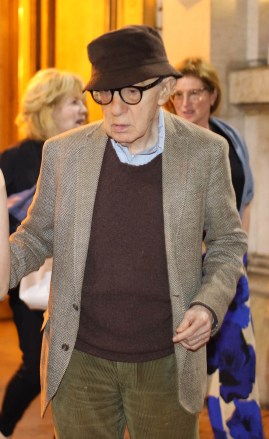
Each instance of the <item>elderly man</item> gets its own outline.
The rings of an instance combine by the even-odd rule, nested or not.
[[[206,387],[206,343],[219,327],[234,293],[241,271],[242,257],[246,249],[246,235],[242,231],[231,183],[226,140],[162,110],[162,106],[173,92],[178,72],[169,64],[161,38],[155,30],[146,26],[129,26],[103,35],[89,43],[88,53],[92,66],[92,76],[86,88],[103,110],[103,120],[56,137],[46,142],[36,196],[25,221],[11,239],[12,264],[11,287],[15,286],[24,275],[39,268],[47,257],[53,256],[54,262],[49,306],[45,314],[41,371],[43,412],[51,400],[56,437],[60,439],[121,439],[127,422],[132,439],[198,439],[198,412],[202,409]],[[201,247],[203,233],[208,254],[202,264]]]

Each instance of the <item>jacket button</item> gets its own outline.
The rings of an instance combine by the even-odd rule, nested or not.
[[[77,312],[79,308],[78,309],[78,305],[74,304],[73,303],[73,307]]]
[[[62,348],[64,351],[68,351],[69,349],[69,345],[68,344],[64,344],[63,343]]]

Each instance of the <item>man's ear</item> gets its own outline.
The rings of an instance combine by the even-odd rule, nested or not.
[[[161,84],[162,87],[159,98],[158,103],[161,106],[165,104],[169,99],[170,97],[174,92],[176,84],[176,78],[175,78],[171,76],[171,77],[164,78]]]

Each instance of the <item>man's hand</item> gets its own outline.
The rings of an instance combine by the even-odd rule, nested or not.
[[[213,318],[212,314],[209,309],[201,305],[194,305],[186,312],[182,321],[176,330],[176,334],[173,338],[173,343],[181,343],[185,348],[190,350],[195,351],[204,345],[209,341],[211,332]]]

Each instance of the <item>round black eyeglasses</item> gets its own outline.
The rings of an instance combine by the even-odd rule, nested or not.
[[[151,83],[145,86],[136,86],[134,85],[121,88],[117,88],[108,90],[102,90],[98,91],[94,90],[90,90],[91,95],[95,102],[101,105],[107,105],[111,103],[113,99],[114,91],[118,91],[121,98],[125,103],[130,105],[134,105],[138,104],[141,100],[143,95],[143,92],[150,89],[154,87],[161,82],[164,78],[159,78]]]

